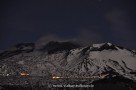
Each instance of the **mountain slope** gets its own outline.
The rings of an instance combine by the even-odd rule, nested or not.
[[[79,45],[68,42],[49,42],[45,47],[39,50],[35,50],[34,48],[34,44],[32,44],[26,45],[22,44],[18,46],[23,48],[16,49],[4,52],[0,54],[0,75],[3,76],[9,76],[7,77],[13,76],[17,76],[15,77],[21,76],[21,72],[25,72],[31,77],[35,77],[39,76],[52,78],[53,76],[58,77],[62,79],[69,78],[81,78],[86,79],[88,78],[95,81],[95,80],[99,80],[105,78],[113,77],[118,75],[135,81],[136,79],[136,54],[135,52],[116,45],[110,43],[94,44],[91,46],[82,47]],[[2,82],[1,84],[6,82],[0,81]],[[20,53],[15,53],[15,52],[19,52]]]

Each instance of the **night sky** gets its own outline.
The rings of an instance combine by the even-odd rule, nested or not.
[[[3,50],[8,48],[18,43],[27,42],[35,42],[40,45],[41,43],[46,42],[53,40],[73,40],[80,41],[87,44],[109,42],[123,46],[132,49],[136,49],[136,39],[135,41],[136,35],[136,1],[134,0],[41,0],[0,0],[0,50]]]

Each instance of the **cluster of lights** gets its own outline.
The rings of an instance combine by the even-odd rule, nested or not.
[[[86,77],[81,77],[82,78],[89,78],[87,79],[92,78],[104,78],[108,75],[110,74],[105,74],[98,76]],[[53,76],[52,79],[56,79],[67,78],[73,78],[71,77],[65,77]],[[79,77],[77,77],[77,78],[81,78]]]
[[[51,78],[56,79],[60,79],[62,77],[54,76]]]

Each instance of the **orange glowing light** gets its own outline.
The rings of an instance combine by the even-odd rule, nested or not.
[[[30,75],[26,72],[21,72],[20,75],[23,76],[27,76]]]

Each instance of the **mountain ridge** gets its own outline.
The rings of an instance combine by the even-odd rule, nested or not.
[[[131,50],[109,43],[95,44],[87,46],[83,46],[83,47],[77,44],[68,42],[49,42],[45,47],[40,50],[35,50],[34,44],[30,43],[25,44],[21,44],[14,46],[17,48],[7,51],[6,54],[4,54],[8,56],[2,56],[0,53],[0,76],[21,76],[21,72],[26,72],[31,77],[39,76],[52,78],[53,76],[61,78],[85,78],[83,79],[90,78],[94,78],[94,80],[99,80],[103,78],[107,78],[107,76],[113,76],[111,77],[118,76],[122,76],[131,80],[136,80],[136,73],[135,75],[136,69],[136,65],[135,67],[136,61],[136,53]],[[19,51],[17,50],[21,51],[19,53],[15,53],[15,51]],[[53,52],[49,53],[50,49],[51,50],[56,52]],[[61,46],[66,45],[63,47]],[[11,53],[7,53],[7,52],[9,52]]]

